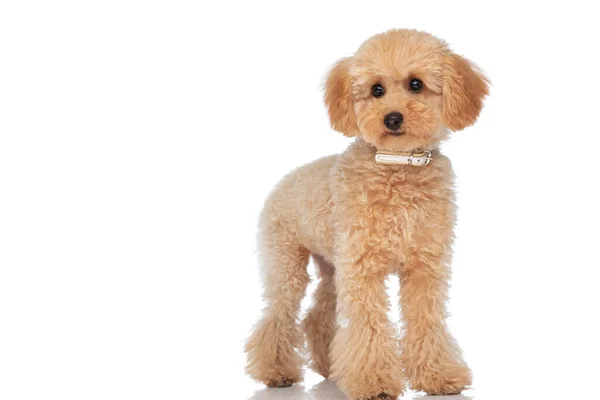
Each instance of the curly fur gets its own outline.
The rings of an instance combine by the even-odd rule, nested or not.
[[[331,69],[325,84],[325,99],[333,129],[357,138],[343,154],[323,158],[293,171],[282,180],[267,199],[260,221],[259,245],[264,275],[266,308],[246,345],[249,360],[247,370],[252,377],[271,386],[287,386],[301,379],[303,331],[312,357],[311,367],[322,375],[334,379],[351,399],[395,398],[403,392],[407,380],[413,389],[433,394],[456,394],[471,384],[471,374],[445,324],[455,209],[452,168],[449,160],[436,150],[433,161],[426,167],[380,165],[373,162],[376,150],[436,149],[451,129],[460,130],[476,121],[489,85],[480,71],[467,60],[451,52],[444,42],[426,33],[409,30],[392,30],[368,39],[352,57],[341,60]],[[385,288],[385,277],[396,273],[400,280],[400,302],[404,324],[400,341],[388,317],[389,301]],[[311,254],[320,269],[320,280],[311,309],[302,323],[298,323],[299,306],[309,280],[306,267]],[[383,116],[393,110],[404,114],[401,137],[390,135],[382,122]],[[408,81],[416,76],[423,81],[425,88],[420,94],[408,91]],[[370,90],[375,82],[384,85],[387,93],[381,98],[371,97]]]

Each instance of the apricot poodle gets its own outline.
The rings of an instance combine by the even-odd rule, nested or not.
[[[471,373],[445,324],[455,209],[452,168],[449,160],[437,150],[450,131],[462,130],[476,121],[488,91],[488,81],[475,65],[450,50],[445,42],[429,34],[413,30],[392,30],[367,39],[353,56],[341,60],[333,66],[325,82],[325,100],[333,129],[356,139],[342,154],[325,157],[293,171],[281,181],[267,199],[260,219],[259,248],[264,284],[265,311],[245,346],[248,357],[247,371],[251,377],[273,387],[285,387],[301,380],[305,337],[314,371],[333,379],[351,399],[392,399],[402,394],[407,380],[412,389],[432,394],[455,394],[471,384]],[[397,274],[400,282],[400,303],[403,324],[401,339],[387,315],[390,306],[384,281],[389,274]],[[298,323],[300,305],[309,281],[307,266],[310,256],[319,268],[320,281],[314,295],[314,303],[302,323]]]

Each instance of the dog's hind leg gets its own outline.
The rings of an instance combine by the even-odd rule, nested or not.
[[[271,387],[286,387],[302,379],[302,360],[300,353],[303,343],[303,337],[297,320],[301,302],[310,279],[307,270],[309,251],[297,242],[294,235],[275,219],[268,219],[262,224],[259,236],[259,249],[263,272],[264,298],[266,305],[262,319],[258,322],[245,346],[248,358],[246,370],[251,377]]]
[[[308,348],[311,355],[311,361],[310,366],[314,371],[326,378],[330,375],[330,348],[336,329],[336,298],[334,281],[333,277],[334,271],[334,267],[318,255],[313,255],[313,259],[319,270],[320,280],[317,288],[313,296],[313,303],[302,324],[302,326],[307,338]]]

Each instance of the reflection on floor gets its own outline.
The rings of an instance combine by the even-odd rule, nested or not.
[[[302,385],[295,385],[291,387],[282,389],[270,388],[266,388],[258,391],[248,400],[276,400],[280,399],[293,400],[346,400],[345,396],[334,383],[328,380],[324,380],[307,391]]]
[[[347,400],[346,397],[334,383],[328,380],[324,380],[308,390],[301,385],[295,385],[291,387],[279,389],[271,388],[266,388],[258,391],[247,400],[278,400],[282,399],[289,400]],[[401,399],[426,400],[473,400],[473,397],[463,395],[441,396],[437,396],[413,395],[409,392]]]

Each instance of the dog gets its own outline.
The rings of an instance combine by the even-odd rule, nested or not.
[[[439,152],[438,147],[451,131],[459,131],[473,124],[479,116],[490,82],[476,65],[451,51],[445,42],[425,32],[399,29],[377,34],[364,42],[353,56],[341,60],[332,67],[325,81],[324,96],[332,128],[356,140],[341,154],[325,157],[293,171],[280,182],[267,199],[260,218],[258,243],[266,306],[245,347],[248,358],[247,374],[271,387],[286,387],[301,380],[305,339],[310,355],[310,367],[324,377],[333,379],[350,399],[394,399],[403,393],[407,381],[412,389],[430,394],[456,394],[471,385],[471,373],[445,323],[453,230],[456,215],[452,168],[449,160]],[[403,323],[401,339],[397,338],[395,326],[388,320],[389,301],[384,281],[389,274],[397,274],[400,284],[400,303]],[[318,267],[319,281],[312,306],[302,322],[298,322],[300,305],[310,279],[306,268],[311,257]]]

